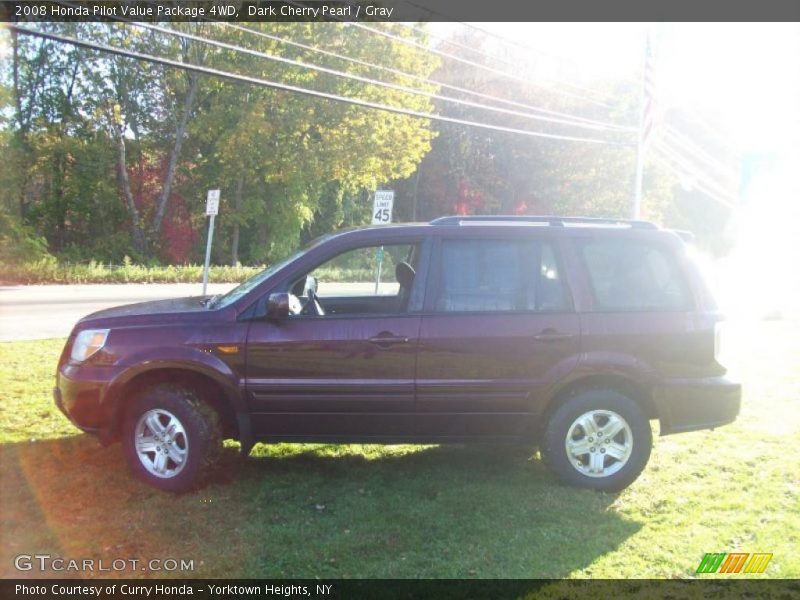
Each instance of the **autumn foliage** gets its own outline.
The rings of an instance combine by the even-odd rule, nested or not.
[[[183,169],[178,169],[176,182],[168,202],[164,220],[158,239],[153,240],[160,258],[171,264],[186,264],[191,262],[193,246],[198,241],[199,233],[193,224],[186,200],[181,192],[181,184],[185,181],[190,165],[183,165]],[[128,174],[136,207],[145,222],[152,221],[166,170],[166,159],[162,157],[152,160],[143,156],[137,163],[128,166]]]

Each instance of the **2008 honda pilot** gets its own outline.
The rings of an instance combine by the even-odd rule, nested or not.
[[[646,222],[548,217],[444,217],[427,224],[369,227],[328,235],[221,296],[148,302],[101,311],[82,319],[71,333],[58,365],[55,402],[77,427],[97,434],[103,443],[121,440],[133,473],[160,489],[184,492],[209,472],[224,438],[238,439],[245,456],[256,442],[303,441],[394,443],[419,442],[516,441],[539,444],[546,462],[564,482],[602,490],[617,490],[631,483],[644,468],[651,450],[651,419],[659,419],[661,434],[716,427],[736,419],[742,391],[718,361],[720,313],[679,235]]]

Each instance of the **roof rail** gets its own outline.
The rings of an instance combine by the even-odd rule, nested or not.
[[[688,230],[670,229],[670,231],[675,234],[679,237],[685,242],[690,243],[695,243],[696,237],[694,233]]]
[[[444,216],[430,221],[430,225],[445,226],[458,226],[464,223],[494,223],[498,222],[513,223],[537,223],[551,226],[562,227],[569,224],[582,225],[622,225],[638,229],[658,229],[657,225],[648,221],[636,220],[582,217],[538,216],[516,215],[469,215],[465,216]]]

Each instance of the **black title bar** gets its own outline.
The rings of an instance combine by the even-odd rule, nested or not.
[[[76,0],[59,2],[54,0],[0,0],[0,21],[96,21],[126,19],[142,21],[325,21],[410,22],[438,21],[451,22],[558,21],[612,21],[634,22],[656,21],[800,21],[800,2],[793,0],[672,0],[666,1],[626,0],[298,0]]]

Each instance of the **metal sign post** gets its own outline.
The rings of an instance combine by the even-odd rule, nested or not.
[[[377,190],[375,193],[372,215],[372,224],[386,224],[391,223],[393,210],[394,190]],[[378,249],[376,257],[377,261],[377,270],[374,295],[378,295],[384,255],[384,249],[383,246]]]
[[[219,188],[214,190],[209,190],[207,196],[206,211],[206,215],[210,217],[206,251],[203,275],[203,287],[202,294],[204,297],[207,293],[207,288],[210,259],[214,228],[215,217],[218,213],[219,206],[220,192]]]

